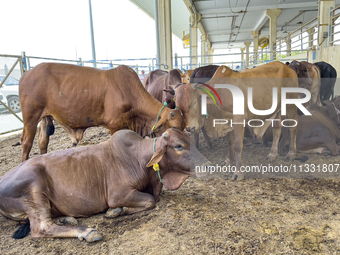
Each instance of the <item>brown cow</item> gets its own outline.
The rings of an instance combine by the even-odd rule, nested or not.
[[[53,223],[51,218],[60,216],[79,217],[88,217],[92,215],[107,211],[106,216],[111,218],[152,209],[159,198],[163,185],[170,190],[177,190],[190,175],[190,168],[197,166],[205,167],[209,162],[194,148],[190,148],[190,137],[183,132],[176,129],[168,129],[158,139],[143,138],[131,130],[122,130],[115,133],[108,141],[95,145],[69,149],[50,153],[35,157],[24,162],[4,176],[0,178],[0,213],[9,218],[20,221],[24,220],[28,222],[20,229],[22,230],[30,224],[31,236],[37,238],[64,237],[77,237],[88,242],[96,241],[102,239],[101,235],[94,229],[83,226],[59,226]],[[15,233],[14,238],[22,238],[28,234],[29,229],[20,233]],[[159,164],[159,174],[153,170],[153,165]]]
[[[178,85],[174,88],[175,92],[175,98],[174,98],[176,105],[176,107],[182,111],[186,124],[186,130],[190,132],[190,89],[191,85],[186,83],[187,84],[180,84]],[[210,139],[207,134],[205,127],[203,126],[201,129],[205,139],[209,147],[212,148],[213,145]],[[193,141],[197,149],[199,148],[198,137],[198,133],[193,131],[192,135],[193,137]]]
[[[298,77],[299,81],[299,87],[307,89],[311,92],[311,100],[303,105],[303,106],[307,107],[312,104],[316,104],[320,106],[322,106],[320,99],[321,74],[319,67],[313,64],[303,61],[299,62],[294,60],[289,65],[296,73]]]
[[[158,69],[150,72],[144,79],[144,86],[147,91],[155,98],[162,103],[166,102],[168,107],[172,109],[175,108],[175,103],[173,99],[175,93],[171,85],[176,85],[181,83],[181,76],[179,70],[177,69],[172,70],[169,72]]]
[[[185,73],[181,73],[182,83],[186,84],[190,83],[190,78],[192,74],[194,71],[195,70],[186,70]]]
[[[165,108],[161,111],[163,105],[151,96],[143,87],[136,73],[130,67],[122,66],[109,70],[101,70],[93,68],[74,65],[54,63],[43,63],[23,75],[19,84],[19,94],[24,124],[23,132],[21,137],[22,147],[22,161],[27,159],[32,146],[38,122],[46,117],[39,129],[39,145],[41,153],[46,153],[51,128],[46,127],[47,123],[52,123],[51,118],[64,127],[71,136],[75,145],[82,137],[84,132],[88,127],[101,126],[109,129],[112,134],[118,130],[126,128],[135,131],[143,136],[148,135],[155,124],[158,114],[159,119],[154,130],[157,136],[168,128],[173,127],[183,130],[186,125],[180,111]]]
[[[272,90],[273,86],[277,88],[277,106],[274,105],[275,109],[270,115],[256,115],[249,110],[247,103],[244,104],[244,114],[237,115],[233,115],[233,98],[231,92],[227,89],[216,89],[222,100],[223,106],[211,104],[208,104],[207,108],[208,116],[201,115],[201,99],[202,91],[193,86],[190,93],[190,127],[197,133],[204,124],[209,136],[216,136],[220,137],[228,134],[227,137],[229,148],[227,163],[233,162],[236,154],[236,171],[233,177],[242,179],[244,177],[240,169],[242,162],[241,156],[243,147],[244,125],[239,123],[246,123],[250,120],[255,119],[259,119],[265,121],[262,127],[253,128],[254,134],[260,139],[268,127],[273,122],[264,120],[277,119],[279,120],[290,119],[297,121],[297,107],[292,104],[287,105],[287,111],[286,116],[281,115],[281,88],[286,87],[298,87],[298,80],[296,74],[292,69],[280,62],[273,62],[258,67],[245,72],[238,73],[225,66],[219,67],[211,80],[205,84],[215,87],[215,84],[231,84],[240,89],[246,96],[248,87],[253,87],[253,93],[252,102],[255,109],[260,110],[267,110],[273,108]],[[281,125],[277,125],[278,121],[273,121],[274,125],[273,133],[274,135],[274,140],[271,151],[267,158],[270,160],[274,160],[278,154],[278,145],[281,132]],[[290,127],[291,139],[291,145],[287,157],[291,160],[295,159],[296,149],[296,127],[291,127]],[[213,125],[213,119],[225,119],[229,121],[227,125],[219,125],[215,128]],[[299,96],[295,93],[288,93],[286,98],[295,99]],[[231,120],[235,123],[231,128],[230,124]],[[290,126],[294,126],[293,121],[289,121]]]
[[[337,144],[340,139],[340,97],[333,102],[331,102],[325,106],[321,107],[317,105],[311,105],[308,109],[312,115],[303,115],[298,117],[299,123],[297,130],[297,135],[296,146],[298,152],[311,153],[328,153],[327,148],[332,155],[340,155],[340,148]],[[282,138],[279,145],[280,153],[283,153],[284,148],[289,144],[288,133],[285,127],[282,132]]]

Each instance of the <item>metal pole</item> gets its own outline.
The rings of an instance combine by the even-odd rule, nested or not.
[[[188,70],[192,69],[192,38],[191,23],[191,19],[189,19],[189,28],[190,38],[189,36],[190,40],[189,50],[190,54],[189,58],[190,68]]]
[[[92,13],[91,0],[89,0],[89,6],[90,22],[91,39],[92,51],[92,60],[94,61],[93,63],[93,67],[96,67],[96,57],[95,48],[94,35],[93,26]]]
[[[175,55],[175,68],[178,68],[178,54],[177,53],[173,54]]]
[[[26,56],[25,52],[23,52],[25,51],[21,52],[22,60],[22,68],[21,72],[22,76],[27,70],[26,57]]]
[[[160,66],[160,53],[159,32],[158,15],[158,0],[154,0],[155,18],[156,34],[156,47],[157,51],[156,60],[156,68],[159,68]]]

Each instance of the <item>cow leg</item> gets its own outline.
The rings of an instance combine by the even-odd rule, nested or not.
[[[225,162],[228,164],[232,165],[234,163],[235,159],[234,141],[234,132],[232,131],[227,133],[227,137],[226,137],[228,145],[228,154],[227,158]]]
[[[36,174],[33,182],[30,186],[30,191],[29,198],[24,203],[23,207],[27,214],[30,221],[31,236],[35,238],[55,238],[53,237],[64,238],[77,237],[81,240],[85,239],[88,242],[92,242],[97,241],[102,239],[101,235],[94,229],[83,226],[59,226],[54,223],[51,218],[51,204],[48,197],[49,190],[48,185],[44,179],[44,175],[40,174],[42,173],[41,169],[35,169]]]
[[[66,237],[77,237],[82,240],[83,239],[89,242],[100,240],[102,238],[95,229],[84,227],[86,226],[59,226],[54,223],[51,218],[51,204],[48,198],[49,189],[44,176],[38,173],[42,173],[41,168],[34,167],[33,171],[29,172],[33,175],[15,187],[11,186],[4,189],[0,194],[1,197],[0,206],[3,210],[0,210],[1,214],[12,219],[20,221],[24,220],[28,218],[30,223],[31,236],[35,238]],[[26,175],[21,177],[25,180]],[[18,197],[17,197],[19,193],[23,195]],[[18,189],[21,191],[14,192]],[[11,192],[7,193],[9,189]],[[25,236],[21,236],[22,239]]]
[[[319,147],[317,148],[305,150],[300,150],[298,151],[302,153],[313,154],[322,154],[326,153],[327,149],[324,147]]]
[[[270,161],[274,161],[278,154],[279,139],[280,141],[281,132],[282,128],[280,127],[273,127],[272,129],[273,137],[273,141],[272,145],[271,150],[266,159]]]
[[[297,150],[296,148],[297,132],[297,128],[298,126],[297,125],[294,127],[289,127],[290,136],[291,138],[289,151],[286,157],[286,160],[289,161],[293,161],[295,158]],[[298,123],[297,107],[294,105],[287,105],[287,119],[292,119],[296,121],[296,123]],[[294,124],[293,121],[287,121],[288,122],[285,124],[290,126]]]
[[[127,191],[115,192],[115,196],[109,199],[108,204],[110,208],[107,212],[106,217],[110,218],[119,216],[120,215],[126,215],[144,211],[154,208],[155,204],[155,199],[152,195],[135,190],[135,191],[126,194]],[[123,209],[117,209],[121,207]]]
[[[31,123],[33,122],[24,124],[24,126],[23,131],[21,136],[22,152],[22,162],[28,159],[29,158],[29,154],[31,150],[33,143],[37,127],[37,123]]]
[[[38,143],[40,151],[40,154],[44,154],[47,153],[47,149],[49,141],[49,134],[48,136],[46,132],[47,128],[47,117],[44,117],[40,122],[38,129]]]
[[[196,130],[192,130],[194,131],[191,131],[191,141],[196,148],[199,149],[199,132],[196,132]]]
[[[239,180],[243,180],[244,178],[244,173],[240,171],[242,164],[242,156],[243,146],[244,130],[245,128],[241,125],[235,125],[234,130],[234,147],[236,159],[236,172],[234,173],[232,178],[235,180],[237,179]],[[236,119],[235,122],[237,122]]]
[[[206,130],[204,126],[201,128],[201,129],[204,136],[204,138],[207,143],[210,149],[211,147],[212,149],[213,145],[210,138],[209,137]]]
[[[296,148],[297,129],[297,128],[298,127],[289,127],[290,135],[291,138],[290,145],[288,153],[286,157],[287,161],[293,161],[295,158],[297,149]]]
[[[53,223],[52,219],[48,218],[41,220],[36,218],[32,219],[29,216],[30,222],[31,232],[31,236],[35,238],[72,238],[76,237],[83,241],[84,239],[88,242],[92,242],[101,240],[102,236],[95,229],[82,226],[59,226]]]

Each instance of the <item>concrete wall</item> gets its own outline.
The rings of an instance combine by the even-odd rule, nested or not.
[[[321,59],[326,62],[333,66],[336,69],[337,73],[337,80],[335,86],[335,95],[340,95],[340,45],[336,46],[333,46],[324,48],[322,53],[323,57]]]

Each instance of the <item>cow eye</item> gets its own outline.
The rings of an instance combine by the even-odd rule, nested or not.
[[[176,145],[175,148],[177,150],[182,151],[184,149],[182,145]]]

